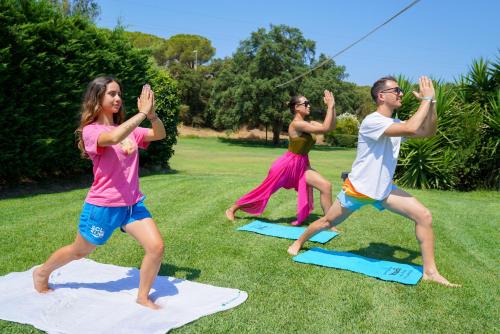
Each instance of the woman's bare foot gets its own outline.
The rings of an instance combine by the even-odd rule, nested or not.
[[[156,304],[152,301],[149,298],[145,300],[137,298],[136,302],[141,305],[149,308],[154,310],[158,310],[162,307]]]
[[[234,212],[235,211],[230,208],[225,211],[226,218],[227,217],[229,220],[234,221],[235,219]]]
[[[42,293],[46,293],[51,291],[53,290],[49,288],[48,283],[49,276],[45,276],[40,273],[40,267],[35,268],[32,273],[34,287],[37,292]]]
[[[461,287],[461,285],[452,283],[442,276],[437,272],[429,274],[424,273],[422,279],[425,280],[436,282],[436,283],[444,285],[448,287]]]
[[[294,256],[297,255],[301,248],[301,246],[296,240],[288,249],[287,251],[289,254]]]
[[[329,229],[333,232],[335,232],[339,233],[339,230],[334,226],[333,226]]]

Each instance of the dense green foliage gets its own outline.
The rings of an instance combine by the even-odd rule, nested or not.
[[[311,72],[300,81],[300,85],[296,94],[301,94],[305,96],[312,102],[311,115],[314,119],[324,119],[325,107],[323,102],[324,90],[330,90],[334,94],[337,115],[344,113],[348,113],[357,115],[362,113],[363,106],[363,92],[357,88],[355,84],[345,81],[348,77],[345,67],[338,65],[331,59],[327,63]],[[314,60],[310,67],[313,68],[327,59],[327,55],[321,54],[317,60]]]
[[[298,82],[277,88],[277,86],[303,71],[313,60],[315,44],[312,40],[305,39],[300,30],[283,25],[271,25],[269,30],[261,28],[251,34],[249,38],[242,41],[229,64],[219,74],[215,81],[211,97],[211,107],[215,113],[215,125],[220,128],[237,130],[242,124],[259,125],[269,125],[273,132],[273,143],[278,143],[280,134],[284,125],[291,120],[292,115],[287,110],[286,103],[290,97],[298,92]]]
[[[198,66],[196,70],[181,63],[175,62],[168,65],[168,70],[172,76],[178,83],[178,90],[182,105],[181,111],[179,119],[183,124],[198,127],[212,127],[214,117],[208,107],[213,85],[214,78],[218,73],[223,65],[224,61],[217,58],[207,65]]]
[[[207,108],[212,88],[213,80],[224,60],[217,59],[210,61],[215,53],[210,41],[203,36],[182,34],[173,36],[168,39],[164,39],[156,36],[137,32],[126,32],[127,36],[134,46],[149,51],[158,65],[163,68],[167,69],[171,76],[176,80],[181,105],[179,119],[183,124],[201,127],[212,127],[214,118]]]
[[[432,190],[409,190],[432,212],[436,244],[436,261],[440,272],[453,282],[463,284],[462,288],[452,289],[423,281],[411,286],[379,280],[352,272],[296,263],[285,251],[292,241],[235,230],[256,218],[239,212],[235,223],[227,221],[223,213],[235,200],[261,182],[268,172],[269,164],[287,149],[233,142],[223,142],[214,138],[181,138],[170,162],[176,173],[149,176],[140,178],[141,190],[147,195],[146,204],[154,218],[165,241],[165,253],[160,270],[160,275],[246,291],[250,297],[236,308],[204,317],[170,332],[174,334],[201,333],[275,334],[288,333],[498,333],[500,284],[498,213],[500,209],[500,193],[492,191],[461,192]],[[56,249],[73,241],[76,233],[82,202],[89,187],[87,183],[77,189],[54,192],[55,185],[40,189],[38,193],[0,200],[2,219],[0,226],[0,275],[27,270],[44,261]],[[347,251],[371,258],[421,265],[422,261],[412,222],[387,210],[380,212],[367,206],[357,212],[339,226],[342,234],[324,245],[308,242],[306,248],[319,247],[330,250]],[[108,242],[89,256],[94,261],[126,267],[140,267],[144,252],[142,247],[129,235],[117,231]],[[311,166],[332,182],[334,195],[341,189],[340,173],[349,168],[355,156],[355,150],[317,147],[310,152]],[[258,219],[285,225],[292,221],[296,211],[297,193],[293,190],[280,190],[271,198],[265,211]],[[7,321],[0,321],[0,333],[5,334],[43,333],[31,326]],[[315,192],[315,209],[308,223],[320,216],[319,193]],[[130,303],[134,302],[135,290],[130,290]]]
[[[141,158],[140,160],[142,165],[156,170],[160,168],[164,170],[170,169],[169,161],[174,153],[174,146],[177,142],[177,127],[179,111],[179,99],[176,84],[165,70],[152,67],[150,71],[149,76],[151,86],[155,94],[155,106],[156,112],[162,121],[166,130],[167,137],[161,141],[153,142],[147,151],[141,151]]]
[[[355,90],[359,99],[358,104],[358,108],[355,113],[359,120],[361,120],[376,109],[376,105],[371,96],[370,89],[371,91],[371,86],[356,86]]]
[[[326,133],[324,137],[326,142],[333,146],[346,147],[352,148],[357,146],[357,137],[359,129],[360,124],[356,116],[349,113],[345,113],[338,116],[336,120],[336,128],[332,131]]]
[[[339,134],[342,134],[357,135],[359,131],[360,122],[359,121],[355,115],[349,113],[345,113],[337,116],[336,121],[336,125],[335,132]]]
[[[248,39],[243,40],[230,62],[223,69],[216,78],[211,97],[211,107],[215,115],[215,125],[220,128],[227,129],[236,129],[245,124],[252,126],[268,126],[272,128],[273,134],[273,142],[278,144],[280,132],[286,128],[292,116],[286,105],[292,95],[305,95],[312,103],[312,117],[321,119],[324,113],[323,94],[324,89],[332,90],[336,97],[338,110],[351,111],[357,110],[357,98],[354,84],[350,84],[343,81],[347,76],[344,67],[338,66],[332,61],[303,78],[285,85],[279,85],[312,68],[327,58],[323,54],[315,61],[315,43],[305,38],[299,29],[281,25],[275,26],[271,25],[269,30],[261,28],[251,34]]]
[[[140,32],[131,32],[125,31],[124,33],[134,47],[142,49],[147,49],[151,54],[154,59],[159,66],[164,66],[167,62],[167,58],[165,53],[167,47],[166,40],[160,37],[153,35]]]
[[[65,16],[75,16],[77,15],[85,17],[93,21],[96,20],[100,13],[100,8],[96,1],[92,0],[49,0],[50,4],[51,3],[62,12]]]
[[[170,38],[166,39],[153,35],[140,32],[125,32],[127,37],[135,47],[152,51],[152,55],[159,66],[168,66],[178,63],[193,69],[200,65],[207,63],[212,58],[215,53],[215,49],[211,44],[210,40],[202,36],[196,35],[182,34],[174,35]]]
[[[325,141],[332,146],[341,147],[353,148],[357,146],[357,135],[344,134],[332,132],[325,134]]]
[[[498,59],[496,63],[480,60],[474,62],[468,74],[464,76],[455,84],[435,83],[438,119],[438,134],[430,138],[409,140],[401,147],[401,156],[396,173],[400,183],[410,187],[467,190],[481,188],[500,189],[500,92],[499,69],[500,63]],[[410,93],[403,96],[403,106],[398,112],[400,119],[406,119],[418,108],[418,102]],[[398,83],[408,93],[416,87],[401,77]]]
[[[327,58],[322,54],[316,61],[314,57],[314,43],[304,39],[301,33],[296,29],[278,25],[267,32],[263,28],[256,32],[246,41],[242,42],[238,52],[232,58],[222,59],[212,59],[215,50],[208,39],[201,36],[181,34],[166,39],[138,32],[126,33],[128,37],[136,47],[149,49],[158,65],[166,67],[177,82],[182,106],[180,110],[180,120],[183,124],[198,127],[215,127],[221,129],[236,129],[243,125],[254,126],[269,126],[274,129],[274,135],[285,128],[292,115],[286,111],[286,103],[291,95],[300,94],[307,96],[312,103],[311,116],[314,120],[324,118],[323,90],[328,89],[334,92],[337,99],[337,111],[364,114],[366,107],[366,92],[352,84],[344,81],[347,77],[344,66],[338,66],[332,61],[323,66],[295,84],[278,92],[274,86],[291,77],[290,66],[294,68],[293,73],[297,74],[315,66]],[[249,100],[258,95],[258,102]],[[238,89],[237,85],[245,86]]]
[[[49,2],[5,0],[0,3],[0,101],[2,109],[0,140],[0,183],[13,182],[23,179],[37,179],[49,176],[62,176],[78,173],[90,167],[89,161],[81,159],[75,145],[74,130],[78,127],[80,103],[88,82],[100,75],[112,75],[121,81],[124,89],[124,104],[130,115],[136,112],[136,98],[143,84],[152,80],[158,80],[158,75],[146,52],[132,47],[120,29],[113,31],[98,28],[86,18],[78,15],[67,16]],[[172,109],[162,111],[164,117],[169,112],[168,120],[175,115],[176,105],[173,88],[164,87],[168,94],[163,94],[167,100],[157,103]],[[145,162],[166,166],[172,149],[161,144],[166,151],[155,155],[167,160],[158,161],[155,157],[146,158]]]
[[[166,57],[169,62],[176,62],[187,65],[191,68],[195,69],[199,64],[203,64],[209,61],[215,54],[215,48],[212,47],[210,40],[202,36],[186,34],[179,34],[171,37],[166,41]]]

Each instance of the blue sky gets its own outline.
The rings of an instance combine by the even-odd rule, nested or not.
[[[316,42],[316,54],[324,53],[331,56],[358,39],[410,3],[412,0],[369,0],[329,1],[263,0],[241,1],[235,0],[187,1],[116,0],[96,0],[101,8],[101,14],[97,21],[98,26],[114,28],[119,20],[129,31],[139,31],[166,38],[181,33],[201,35],[209,39],[216,50],[216,57],[232,56],[240,41],[249,37],[251,33],[262,27],[268,29],[270,24],[284,24],[301,29],[305,37]],[[500,53],[500,0],[455,1],[449,0],[422,0],[416,5],[363,41],[335,59],[337,64],[344,65],[349,76],[348,81],[363,85],[370,85],[379,77],[389,74],[402,74],[414,80],[421,75],[430,75],[435,78],[450,81],[467,71],[473,59],[481,57],[494,60]]]

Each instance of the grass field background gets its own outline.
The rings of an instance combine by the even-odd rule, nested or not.
[[[172,173],[141,177],[141,189],[147,197],[146,204],[157,222],[165,240],[166,250],[160,274],[226,287],[237,288],[248,292],[249,299],[237,308],[203,318],[171,332],[176,333],[436,333],[500,333],[499,257],[500,192],[480,191],[466,193],[407,189],[433,212],[437,262],[440,272],[453,282],[463,284],[462,288],[452,289],[426,282],[411,286],[382,281],[355,273],[295,263],[286,252],[290,241],[235,230],[255,218],[239,212],[237,222],[229,222],[224,215],[225,209],[264,178],[272,161],[284,152],[286,148],[273,148],[264,144],[216,138],[180,138],[171,162]],[[71,242],[75,237],[80,210],[89,185],[85,184],[70,190],[57,191],[46,185],[32,194],[19,195],[0,200],[0,276],[15,271],[24,271],[44,261],[56,249]],[[363,208],[340,226],[341,235],[321,247],[334,250],[353,252],[364,256],[421,265],[421,258],[412,222],[389,212],[380,213],[372,208]],[[106,246],[98,248],[89,258],[99,262],[125,266],[139,267],[143,254],[142,249],[133,239],[122,233],[115,233]],[[340,172],[349,170],[356,151],[319,147],[310,153],[311,165],[333,183],[334,195],[341,188]],[[260,220],[285,224],[295,219],[296,192],[281,190],[273,196]],[[0,321],[0,333],[39,333],[32,326]],[[320,216],[319,194],[315,193],[315,210],[307,223]],[[306,248],[314,247],[315,243],[306,243]]]

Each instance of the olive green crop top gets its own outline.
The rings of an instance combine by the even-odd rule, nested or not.
[[[304,132],[300,136],[292,138],[293,137],[289,137],[289,142],[288,151],[289,151],[296,154],[305,155],[310,151],[316,141],[316,136],[312,135],[309,133]]]

